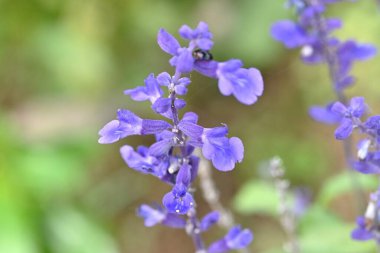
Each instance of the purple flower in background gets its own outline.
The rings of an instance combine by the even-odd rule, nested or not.
[[[380,115],[376,115],[368,118],[364,124],[364,127],[370,132],[371,132],[376,139],[377,143],[380,143]]]
[[[218,211],[214,211],[209,213],[204,217],[203,218],[200,223],[200,230],[203,232],[207,231],[207,230],[219,221],[220,215]]]
[[[295,216],[299,218],[304,215],[308,208],[310,207],[311,203],[311,193],[309,189],[305,188],[296,188],[294,191],[294,201],[293,212],[295,215]]]
[[[336,139],[341,140],[345,139],[350,136],[353,130],[356,125],[356,120],[363,116],[366,110],[366,106],[364,102],[364,97],[355,97],[350,100],[350,103],[348,107],[343,104],[344,103],[339,102],[335,102],[331,107],[331,111],[343,117],[339,127],[336,129],[335,134]]]
[[[366,113],[367,107],[364,101],[364,97],[355,97],[350,100],[349,106],[347,106],[340,102],[335,102],[329,104],[325,107],[314,106],[310,108],[309,113],[312,118],[317,121],[328,124],[335,124],[340,123],[339,127],[336,129],[335,134],[336,139],[341,140],[345,139],[350,136],[354,128],[360,124],[360,118]]]
[[[334,103],[330,103],[327,105],[323,107],[321,106],[314,106],[310,107],[309,111],[309,115],[316,121],[327,124],[335,124],[339,123],[342,119],[342,117],[341,115],[336,113],[331,110],[332,107],[335,102]]]
[[[212,243],[208,250],[209,253],[220,253],[227,252],[231,250],[236,250],[245,248],[251,243],[253,239],[253,235],[251,231],[247,229],[242,230],[240,226],[236,226],[232,228],[231,228],[226,236],[218,241]]]
[[[281,42],[288,48],[290,49],[295,48],[306,45],[312,42],[313,41],[312,39],[308,37],[307,31],[300,25],[292,21],[288,20],[284,20],[282,21],[278,21],[273,25],[271,29],[271,33],[272,37]]]
[[[368,229],[366,224],[366,220],[364,217],[360,216],[356,219],[357,227],[355,230],[353,230],[351,235],[353,239],[358,240],[364,241],[369,240],[374,238],[373,232]]]
[[[296,8],[298,16],[298,21],[284,20],[279,21],[274,24],[271,29],[271,34],[273,38],[283,43],[288,48],[301,48],[301,56],[305,63],[313,64],[320,63],[327,63],[330,69],[333,85],[337,92],[340,92],[355,82],[355,78],[351,76],[349,72],[354,62],[360,60],[366,60],[372,57],[376,54],[376,48],[368,44],[360,44],[352,40],[342,42],[332,36],[333,31],[342,27],[342,23],[339,19],[331,18],[326,18],[322,16],[326,8],[325,5],[339,1],[334,0],[314,1],[289,0],[287,6]]]

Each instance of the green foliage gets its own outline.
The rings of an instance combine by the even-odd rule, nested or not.
[[[51,209],[47,215],[47,228],[49,236],[48,237],[49,242],[54,252],[59,253],[114,253],[118,252],[114,241],[110,235],[94,223],[85,213],[81,213],[80,211],[66,207],[59,206],[59,207]]]
[[[308,212],[301,225],[302,230],[300,234],[300,243],[302,252],[319,253],[330,252],[333,250],[334,253],[357,253],[355,252],[367,253],[374,252],[375,246],[373,242],[360,242],[351,240],[350,236],[352,229],[356,226],[352,223],[346,223],[334,215],[330,214],[328,210],[315,205]]]
[[[364,190],[372,190],[376,189],[377,185],[377,181],[375,177],[373,177],[355,172],[356,171],[349,171],[345,170],[345,171],[341,173],[331,177],[327,179],[320,191],[317,201],[320,205],[327,206],[332,201],[340,196],[344,194],[350,194],[356,189],[361,191]]]
[[[273,184],[264,181],[258,180],[251,180],[244,184],[235,197],[234,202],[234,208],[239,212],[245,214],[261,214],[277,216],[278,196],[274,188]]]

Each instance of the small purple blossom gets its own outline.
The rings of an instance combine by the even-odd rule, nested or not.
[[[166,129],[170,127],[170,124],[164,121],[160,120],[141,119],[133,113],[128,110],[119,109],[117,113],[118,120],[114,120],[105,125],[99,132],[100,137],[99,139],[99,143],[104,144],[112,143],[131,135],[146,135],[159,133]]]
[[[193,205],[194,207],[194,200],[192,196],[188,191],[189,186],[191,181],[191,166],[187,164],[183,164],[180,168],[178,173],[176,177],[176,181],[172,191],[166,194],[163,199],[163,203],[167,210],[171,213],[186,214]]]
[[[190,83],[191,82],[189,78],[185,77],[181,78],[177,80],[174,80],[174,78],[170,76],[167,72],[163,72],[157,76],[157,81],[159,85],[168,87],[169,90],[172,90],[176,92],[176,94],[181,95],[181,96],[186,95],[187,91],[187,87]]]
[[[361,216],[359,216],[356,221],[357,225],[357,227],[356,229],[352,231],[351,236],[353,239],[363,241],[369,240],[374,238],[373,232],[367,227],[365,218]]]
[[[339,126],[335,131],[335,135],[336,139],[341,140],[348,138],[351,134],[353,130],[356,125],[356,121],[362,117],[366,110],[366,106],[364,102],[364,97],[355,97],[350,100],[349,106],[345,106],[342,102],[336,102],[331,106],[331,111],[343,117]]]
[[[244,152],[244,147],[242,142],[239,138],[235,137],[228,139],[226,136],[228,132],[227,127],[205,128],[191,122],[181,121],[178,126],[183,132],[191,138],[189,142],[196,146],[202,147],[202,152],[206,159],[211,160],[215,168],[221,171],[229,171],[235,168],[235,162],[240,162],[243,160]]]
[[[142,101],[149,100],[152,104],[159,98],[163,95],[163,91],[162,90],[159,86],[157,81],[153,74],[150,74],[145,80],[145,86],[140,86],[133,89],[129,89],[124,91],[124,94],[129,95],[133,100],[138,101]]]
[[[185,219],[184,219],[178,215],[172,214],[167,213],[165,210],[160,207],[156,208],[156,209],[148,205],[141,205],[138,210],[137,213],[138,216],[143,218],[144,220],[144,224],[146,227],[150,227],[154,226],[158,224],[162,224],[169,227],[174,228],[185,228],[186,224],[186,223]]]
[[[149,155],[149,149],[143,146],[139,146],[135,152],[132,147],[128,145],[124,145],[120,150],[121,155],[124,160],[129,167],[141,173],[146,174],[151,174],[159,178],[165,177],[167,169],[169,165],[169,159],[158,159],[157,157]]]
[[[163,204],[170,213],[185,214],[190,210],[190,208],[194,206],[194,200],[192,196],[183,185],[175,185],[172,191],[164,195],[163,200],[162,199]]]
[[[234,250],[246,248],[252,241],[253,239],[253,235],[251,231],[247,229],[242,230],[240,226],[236,226],[232,228],[231,228],[225,237],[224,237],[218,241],[212,243],[208,250],[209,253],[220,253],[227,252],[231,250]]]
[[[200,22],[197,27],[198,28],[192,29],[187,25],[183,25],[179,30],[179,33],[181,36],[183,38],[190,41],[190,46],[199,48],[203,50],[210,50],[214,44],[212,40],[212,33],[209,31],[208,26],[205,22]]]
[[[321,106],[314,106],[310,107],[309,111],[309,115],[316,121],[327,124],[335,124],[339,123],[342,119],[342,115],[337,114],[331,110],[334,103],[331,103],[323,107]]]
[[[207,231],[208,229],[214,225],[219,221],[220,215],[218,211],[214,211],[209,213],[204,217],[203,218],[200,223],[200,230],[203,232]]]
[[[262,77],[260,73],[257,69],[253,68],[247,69],[241,68],[243,63],[239,60],[229,60],[229,61],[218,64],[218,69],[216,73],[219,80],[218,85],[220,91],[223,95],[228,96],[232,94],[243,104],[250,105],[256,102],[258,97],[262,95],[263,91],[263,81]]]

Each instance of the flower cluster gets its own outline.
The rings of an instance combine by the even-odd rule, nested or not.
[[[350,101],[345,97],[344,90],[353,84],[355,79],[350,73],[354,62],[360,60],[366,60],[376,55],[376,49],[373,45],[357,43],[353,40],[341,41],[333,36],[332,32],[342,26],[342,22],[338,19],[332,18],[325,18],[323,14],[328,4],[340,2],[336,0],[288,0],[288,6],[294,7],[299,17],[297,22],[289,21],[280,21],[272,26],[272,36],[283,43],[288,48],[300,47],[303,61],[310,64],[325,63],[328,67],[333,88],[337,96],[338,101],[329,103],[325,106],[311,106],[309,113],[313,119],[322,123],[339,125],[335,131],[335,139],[344,141],[346,158],[351,168],[365,174],[380,174],[380,115],[373,116],[363,119],[368,110],[363,97],[353,97]],[[378,194],[373,194],[365,217],[357,217],[358,228],[353,231],[352,238],[358,240],[375,239],[379,244],[378,208]],[[355,130],[366,137],[358,142],[356,158],[351,155],[351,142],[347,141]]]
[[[99,132],[99,143],[105,144],[112,143],[131,135],[154,135],[155,141],[150,147],[140,146],[135,149],[127,144],[119,150],[123,159],[129,167],[143,174],[150,174],[172,186],[172,190],[164,195],[162,202],[164,207],[143,205],[139,208],[138,215],[144,219],[146,227],[161,224],[176,228],[184,228],[194,239],[197,250],[204,250],[204,246],[199,237],[199,233],[204,232],[219,220],[219,214],[214,212],[207,215],[200,221],[196,218],[195,202],[191,185],[197,177],[199,158],[192,153],[196,148],[200,148],[205,158],[211,161],[215,168],[221,171],[229,171],[234,169],[236,163],[243,161],[244,149],[242,141],[238,137],[227,138],[228,127],[224,125],[212,128],[206,128],[198,124],[198,115],[193,112],[186,112],[181,117],[179,111],[186,106],[185,100],[178,97],[186,95],[191,81],[187,75],[194,70],[206,76],[218,79],[218,86],[223,95],[233,95],[242,103],[248,105],[253,104],[263,92],[263,81],[260,72],[254,68],[244,69],[240,60],[233,59],[225,62],[216,62],[210,52],[213,45],[212,36],[206,23],[200,22],[196,29],[192,29],[186,24],[179,29],[180,36],[189,43],[186,47],[182,47],[175,37],[162,28],[158,33],[158,44],[162,50],[172,56],[169,62],[175,69],[174,75],[164,72],[157,75],[149,74],[145,81],[145,85],[126,90],[125,94],[135,101],[150,101],[152,110],[165,118],[165,120],[143,119],[127,109],[118,109],[117,118],[104,126]],[[252,241],[253,237],[250,231],[234,227],[223,240],[213,243],[209,252],[224,252],[234,249],[244,248]],[[167,96],[163,90],[165,86],[168,91]]]
[[[328,4],[340,2],[336,0],[289,0],[288,5],[295,7],[297,13],[299,18],[297,22],[286,20],[276,22],[272,27],[271,33],[274,38],[282,43],[288,48],[301,48],[301,57],[303,61],[309,64],[328,63],[333,86],[337,93],[341,93],[343,89],[348,87],[354,83],[355,79],[350,73],[353,63],[358,60],[365,60],[371,58],[376,52],[376,48],[371,45],[358,43],[353,40],[341,41],[332,35],[333,31],[342,27],[341,20],[334,18],[325,18],[323,15]]]
[[[338,126],[335,132],[335,138],[338,140],[344,140],[350,137],[355,130],[366,137],[358,141],[356,158],[351,157],[350,162],[353,168],[362,173],[367,174],[380,174],[380,115],[369,116],[365,121],[363,118],[368,110],[368,106],[366,105],[363,97],[353,97],[347,106],[340,102],[335,102],[329,105],[328,110],[318,109],[312,110],[313,115],[321,121],[338,124]]]

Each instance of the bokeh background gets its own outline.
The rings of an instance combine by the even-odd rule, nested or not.
[[[216,183],[220,188],[223,204],[234,211],[236,220],[254,231],[255,238],[249,252],[283,252],[280,247],[286,238],[276,216],[277,200],[271,182],[266,179],[265,161],[276,155],[282,158],[287,169],[286,176],[293,186],[307,187],[311,193],[313,204],[300,222],[299,232],[305,253],[325,253],[374,252],[372,243],[351,242],[349,236],[356,215],[364,210],[368,191],[376,189],[376,179],[369,176],[363,178],[356,174],[364,193],[362,200],[357,200],[345,170],[341,144],[332,138],[334,128],[311,121],[307,113],[308,107],[315,104],[324,104],[334,99],[324,66],[305,66],[299,60],[299,52],[286,50],[269,36],[270,26],[274,21],[293,16],[293,11],[284,9],[282,0],[106,0],[0,0],[0,253],[130,253],[134,252],[155,253],[194,252],[191,241],[183,231],[178,232],[161,226],[145,228],[142,220],[135,216],[135,210],[140,204],[158,201],[170,188],[154,178],[136,173],[125,165],[119,155],[119,147],[124,143],[135,145],[152,143],[150,138],[132,137],[113,145],[99,145],[97,132],[104,124],[114,118],[117,108],[127,108],[144,117],[156,117],[150,110],[148,103],[135,103],[123,94],[123,90],[140,85],[149,73],[173,72],[168,63],[169,57],[156,45],[156,33],[161,26],[174,34],[183,23],[195,27],[200,20],[208,22],[215,39],[214,58],[221,61],[233,58],[242,58],[246,67],[255,66],[262,71],[265,81],[265,93],[256,104],[248,107],[238,103],[234,98],[221,96],[215,81],[193,73],[186,109],[199,113],[201,125],[212,127],[222,122],[229,125],[231,136],[239,136],[245,143],[245,159],[232,173],[212,172]],[[380,13],[374,0],[364,0],[355,2],[332,5],[327,14],[344,19],[344,28],[336,34],[343,39],[353,38],[380,46]],[[365,96],[374,113],[380,113],[379,86],[380,57],[356,65],[354,71],[359,83],[348,91],[348,96],[357,95]],[[224,230],[215,228],[204,238],[208,243],[224,234]],[[197,192],[201,215],[210,210]]]

